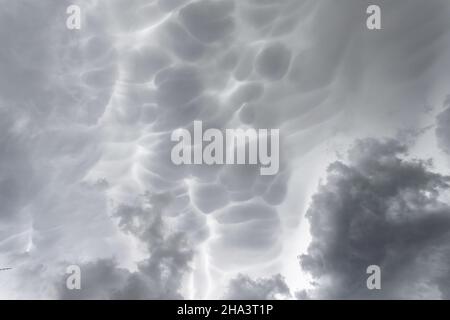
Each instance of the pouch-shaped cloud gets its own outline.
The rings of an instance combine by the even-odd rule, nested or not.
[[[286,275],[286,285],[297,279],[296,242],[291,240],[302,225],[303,208],[308,205],[310,190],[316,186],[323,164],[334,160],[335,138],[349,141],[361,137],[393,134],[405,127],[416,130],[424,125],[423,105],[435,102],[448,82],[450,9],[448,0],[382,1],[382,30],[371,32],[365,26],[367,1],[353,0],[242,0],[115,0],[41,1],[3,1],[0,11],[0,265],[13,266],[8,278],[0,283],[0,298],[155,298],[170,297],[223,298],[231,277],[243,272],[242,282],[272,298],[270,285],[285,293],[276,274]],[[198,119],[206,129],[270,128],[280,130],[280,171],[274,176],[260,176],[258,166],[176,166],[170,159],[170,132],[179,128],[190,130]],[[354,157],[348,167],[367,165],[362,178],[370,192],[385,200],[389,197],[372,185],[397,185],[391,192],[404,200],[390,203],[391,214],[395,208],[416,208],[438,206],[431,187],[423,185],[407,174],[390,177],[389,169],[415,167],[408,161],[398,163],[388,151],[378,152],[384,154],[374,163]],[[80,263],[85,292],[64,292],[64,266]],[[65,25],[66,7],[79,4],[83,17],[81,30],[68,30]],[[447,111],[439,116],[437,134],[441,146],[448,150]],[[423,173],[423,179],[446,180],[441,176],[428,177],[429,169],[418,165],[413,174]],[[409,201],[419,190],[432,195],[423,203]],[[309,212],[323,212],[316,200]],[[318,258],[311,252],[308,256],[312,267]],[[166,280],[163,269],[173,277]],[[152,195],[142,204],[143,195]],[[369,150],[380,148],[373,142]],[[395,227],[386,222],[388,231]]]

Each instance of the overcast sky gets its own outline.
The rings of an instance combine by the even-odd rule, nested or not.
[[[5,299],[222,299],[377,299],[450,298],[450,18],[449,0],[339,0],[78,0],[0,0],[0,268],[13,268],[0,272],[0,298]],[[261,176],[258,165],[174,165],[170,159],[172,131],[180,127],[191,130],[196,119],[209,128],[280,129],[280,171],[273,176]],[[366,289],[366,267],[373,264],[381,267],[382,290]],[[68,30],[66,8],[73,3],[82,8],[81,30]],[[70,265],[80,265],[82,290],[66,289],[66,269]],[[371,3],[381,7],[381,30],[368,30],[366,9]]]

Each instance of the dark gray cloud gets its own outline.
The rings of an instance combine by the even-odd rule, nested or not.
[[[279,274],[266,278],[262,278],[252,279],[246,275],[240,274],[231,280],[228,285],[228,289],[224,297],[225,299],[248,300],[264,300],[285,299],[289,299],[291,295],[290,291],[283,277]]]
[[[80,264],[81,272],[81,290],[67,290],[64,277],[60,280],[59,293],[59,298],[66,299],[179,299],[183,298],[180,291],[183,278],[190,269],[189,265],[194,253],[185,236],[181,233],[171,231],[164,220],[165,211],[171,199],[169,194],[148,194],[144,197],[142,206],[136,206],[122,205],[117,208],[116,214],[119,226],[124,231],[139,239],[146,246],[148,258],[139,262],[137,271],[131,272],[119,266],[117,262],[112,259],[103,259],[85,264]]]
[[[450,233],[450,205],[444,196],[449,188],[450,177],[433,173],[428,162],[420,160],[405,160],[406,147],[397,141],[391,140],[382,141],[371,139],[358,141],[350,151],[348,163],[337,161],[330,165],[326,182],[320,186],[307,213],[311,226],[312,241],[306,255],[301,256],[301,266],[316,279],[316,287],[312,292],[312,297],[327,298],[448,298],[449,285]],[[366,267],[374,264],[381,267],[382,290],[368,290],[366,286]]]
[[[440,88],[448,84],[450,9],[448,0],[371,1],[351,0],[194,0],[63,0],[0,0],[0,264],[15,266],[9,278],[0,284],[0,297],[26,298],[109,298],[182,297],[179,282],[188,273],[195,282],[193,297],[220,297],[228,275],[245,271],[244,282],[254,287],[279,286],[278,277],[253,280],[254,275],[270,275],[297,267],[289,252],[295,241],[289,241],[301,223],[301,211],[307,204],[311,185],[315,186],[321,163],[330,161],[332,152],[317,150],[339,138],[348,139],[422,128],[424,103],[438,99]],[[170,160],[170,131],[182,126],[191,130],[193,120],[202,120],[205,128],[281,128],[281,168],[277,176],[261,177],[256,166],[175,166]],[[79,263],[84,271],[85,290],[79,293],[52,290],[66,264]],[[382,7],[382,31],[370,32],[365,27],[367,5],[378,4]],[[65,28],[66,9],[69,4],[79,4],[82,10],[82,30],[72,31]],[[448,110],[439,115],[437,135],[443,149],[448,150]],[[392,180],[391,184],[411,183],[407,173]],[[385,168],[373,169],[374,179],[390,180],[381,173]],[[134,198],[149,191],[144,203]]]

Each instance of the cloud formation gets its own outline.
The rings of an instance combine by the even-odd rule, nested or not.
[[[375,1],[347,0],[82,0],[0,1],[0,264],[15,268],[0,280],[0,298],[150,298],[175,297],[217,298],[223,295],[231,276],[239,273],[248,298],[258,289],[267,298],[286,291],[280,277],[271,275],[290,273],[285,282],[298,279],[294,236],[302,226],[303,211],[322,171],[322,164],[334,160],[335,141],[395,133],[400,129],[420,130],[424,118],[423,109],[428,100],[435,101],[448,82],[450,42],[449,0],[378,1],[382,9],[382,30],[371,32],[365,27],[366,7]],[[194,120],[203,121],[205,128],[280,128],[280,173],[271,177],[260,177],[257,166],[175,166],[170,160],[170,131],[180,127],[191,130]],[[366,162],[371,171],[362,175],[387,187],[389,183],[403,190],[417,176],[404,173],[391,179],[386,166],[359,159],[348,164],[349,169]],[[65,266],[76,263],[82,267],[83,292],[63,292]],[[67,5],[79,4],[82,14],[82,30],[68,30],[65,25]],[[449,151],[448,109],[438,117],[437,137],[443,149]],[[419,208],[437,205],[437,198],[415,204]],[[391,206],[413,206],[405,190],[405,201]],[[237,293],[237,281],[231,281],[231,294]],[[310,265],[319,258],[310,253]],[[417,182],[417,189],[432,189]],[[186,277],[196,285],[186,287]],[[446,180],[438,175],[429,181]],[[425,180],[430,170],[423,166]],[[382,199],[391,198],[373,191]],[[445,280],[445,272],[435,274]]]
[[[266,278],[262,278],[252,279],[246,275],[240,274],[231,280],[228,285],[228,289],[224,297],[225,299],[242,300],[264,300],[285,299],[289,299],[291,295],[290,291],[283,277],[279,274]]]
[[[450,94],[444,102],[444,109],[437,117],[437,123],[436,134],[439,145],[444,152],[450,155]]]
[[[358,141],[349,152],[348,162],[337,161],[329,165],[327,179],[314,196],[307,214],[311,225],[312,241],[306,254],[301,256],[301,266],[314,277],[316,284],[310,295],[317,298],[366,299],[393,298],[397,299],[434,298],[448,299],[449,286],[450,236],[450,205],[448,201],[448,193],[450,178],[433,172],[428,161],[406,158],[407,147],[395,140],[384,140],[367,139]],[[377,265],[381,267],[382,290],[368,290],[366,286],[366,268],[370,265]]]
[[[81,290],[67,290],[65,283],[65,275],[60,281],[59,298],[66,299],[179,299],[183,297],[180,292],[184,276],[190,269],[189,265],[194,254],[186,238],[182,233],[170,231],[169,227],[164,222],[164,211],[170,201],[170,196],[166,194],[148,194],[144,197],[142,206],[134,206],[122,205],[117,208],[116,215],[119,219],[118,224],[123,231],[130,234],[140,240],[146,247],[148,257],[138,263],[137,271],[131,272],[119,266],[116,261],[109,259],[103,259],[85,264],[80,266],[82,274]]]

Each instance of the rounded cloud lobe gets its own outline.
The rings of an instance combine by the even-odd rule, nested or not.
[[[316,175],[302,177],[299,186],[290,182],[299,170],[316,171],[304,161],[312,152],[318,161],[335,157],[313,152],[339,135],[352,140],[356,137],[395,131],[406,126],[416,127],[422,122],[421,105],[446,69],[450,6],[447,0],[383,2],[383,31],[371,33],[364,27],[366,1],[268,0],[113,0],[43,1],[19,0],[6,3],[0,8],[0,193],[0,266],[12,266],[10,277],[0,279],[0,297],[77,299],[219,297],[227,287],[229,296],[272,298],[289,296],[280,274],[285,265],[298,263],[285,249],[296,243],[285,237],[300,227],[302,201],[307,202],[308,195],[296,192],[316,183]],[[280,171],[275,176],[260,176],[258,166],[175,166],[170,160],[170,131],[181,127],[191,131],[195,120],[203,121],[204,128],[279,128],[282,137]],[[383,207],[380,199],[391,199],[390,214],[403,221],[393,212],[437,210],[434,189],[446,189],[443,176],[429,177],[425,164],[408,167],[408,162],[388,162],[404,149],[394,144],[382,146],[372,142],[356,150],[361,155],[374,151],[387,162],[373,162],[355,156],[347,168],[365,167],[361,178],[352,173],[348,184],[361,183],[371,198],[351,208]],[[71,292],[64,289],[66,265],[80,264],[84,290]],[[83,11],[82,30],[65,29],[66,9],[70,4],[78,4]],[[448,112],[443,112],[438,121],[437,135],[442,147],[448,150]],[[331,226],[352,221],[353,238],[362,237],[364,222],[344,214],[343,222],[322,219]],[[318,257],[311,252],[305,261],[307,270],[327,274]],[[316,201],[310,211],[320,218],[326,208]],[[391,177],[389,170],[405,166],[403,174]],[[418,195],[411,183],[428,195],[422,200]],[[334,165],[332,170],[347,174],[345,166]],[[436,263],[435,277],[445,276]],[[419,227],[413,224],[411,232],[419,237]],[[436,220],[423,219],[432,229]],[[405,227],[399,234],[411,236]],[[430,185],[419,184],[420,179],[428,180]],[[332,246],[325,257],[333,256]]]

